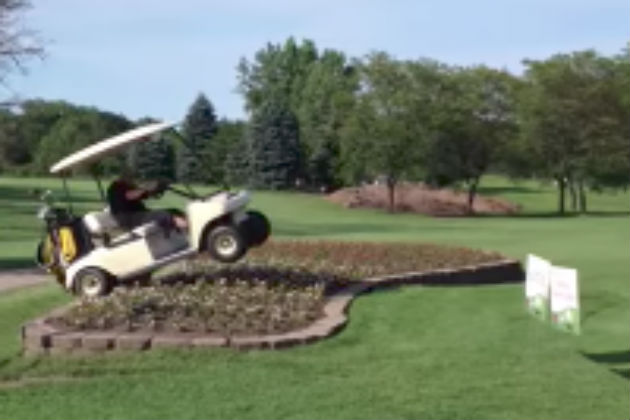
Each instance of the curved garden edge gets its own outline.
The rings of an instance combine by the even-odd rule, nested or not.
[[[95,331],[68,332],[54,327],[46,322],[49,317],[57,316],[67,310],[69,306],[58,308],[44,316],[27,323],[22,327],[22,347],[24,355],[88,354],[101,353],[112,351],[139,351],[160,348],[183,348],[228,347],[240,350],[257,349],[279,349],[312,343],[334,335],[343,329],[348,321],[347,312],[354,298],[361,294],[379,289],[410,285],[443,286],[480,285],[523,282],[523,270],[518,260],[504,260],[452,269],[441,269],[424,272],[414,272],[369,278],[351,284],[331,296],[324,306],[324,316],[305,328],[287,333],[259,336],[244,336],[226,337],[209,334],[193,333],[147,333]]]

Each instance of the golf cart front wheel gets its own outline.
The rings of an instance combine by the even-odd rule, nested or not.
[[[247,211],[247,216],[242,225],[241,230],[245,232],[248,240],[249,246],[258,246],[264,243],[268,238],[271,232],[271,226],[267,217],[261,212],[254,210]]]
[[[246,247],[244,239],[240,232],[236,227],[229,225],[222,225],[216,227],[210,231],[206,239],[206,248],[212,257],[220,262],[227,263],[231,263],[236,261],[242,257],[246,251]]]
[[[106,272],[97,268],[84,268],[76,274],[74,282],[74,288],[75,294],[85,297],[89,297],[89,298],[107,295],[110,291],[113,285],[113,278]]]

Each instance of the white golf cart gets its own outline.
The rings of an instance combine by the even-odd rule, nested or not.
[[[91,297],[107,294],[117,282],[145,277],[161,266],[200,252],[207,252],[216,260],[226,263],[235,262],[245,254],[248,248],[262,244],[269,236],[270,226],[266,217],[259,212],[245,210],[250,198],[248,192],[242,191],[236,193],[224,190],[205,196],[199,196],[190,188],[183,190],[164,184],[152,192],[157,196],[168,190],[190,199],[184,212],[189,227],[187,232],[166,228],[154,222],[149,223],[126,230],[122,228],[108,209],[90,212],[82,216],[73,214],[72,205],[67,208],[54,207],[49,199],[38,214],[46,223],[46,234],[38,247],[37,262],[55,275],[59,282],[68,290],[80,295]],[[139,141],[152,141],[160,138],[163,132],[173,129],[176,124],[164,123],[153,123],[123,133],[99,142],[68,156],[51,167],[51,173],[62,176],[67,201],[71,202],[66,180],[71,170],[80,166],[93,164]],[[106,201],[100,179],[96,176],[101,196]]]

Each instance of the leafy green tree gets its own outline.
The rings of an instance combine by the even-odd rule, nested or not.
[[[0,111],[0,172],[9,169],[18,165],[28,164],[31,158],[31,153],[26,142],[22,141],[19,131],[19,117],[7,111]]]
[[[465,184],[468,190],[468,209],[472,212],[478,185],[482,176],[500,157],[507,144],[517,133],[515,103],[516,79],[508,73],[483,67],[464,69],[453,69],[443,76],[442,89],[433,107],[433,135],[426,154],[426,176],[430,184],[446,185],[461,182]]]
[[[298,179],[300,164],[299,132],[297,119],[284,102],[280,99],[270,97],[258,108],[257,112],[253,115],[249,131],[249,162],[250,184],[257,188],[284,189],[293,187]]]
[[[526,61],[527,69],[525,76],[527,86],[521,98],[521,124],[531,158],[536,164],[537,174],[554,178],[559,188],[558,208],[560,213],[565,213],[565,197],[568,188],[573,203],[579,203],[580,211],[586,211],[586,184],[609,180],[602,168],[615,168],[613,173],[622,173],[628,166],[628,159],[618,157],[630,154],[628,138],[628,109],[623,106],[623,95],[616,90],[624,84],[622,72],[615,71],[615,62],[592,51],[582,51],[569,54],[559,54],[543,61]]]
[[[7,111],[2,112],[0,124],[0,146],[5,169],[14,171],[27,172],[31,169],[30,166],[35,156],[39,143],[55,123],[59,119],[76,111],[79,108],[65,102],[55,101],[32,100],[21,103],[19,113]]]
[[[217,120],[213,106],[204,94],[199,94],[190,107],[184,122],[183,131],[184,147],[180,148],[177,160],[177,176],[180,181],[187,182],[219,182],[222,175],[223,167],[222,162],[218,160],[213,148],[213,138],[217,131]]]
[[[242,57],[237,69],[239,84],[239,91],[244,95],[247,111],[254,112],[266,102],[266,98],[273,96],[278,100],[285,102],[292,112],[296,113],[302,98],[303,88],[311,66],[318,58],[318,53],[314,43],[309,40],[304,40],[299,46],[293,37],[289,37],[283,45],[269,43],[262,49],[257,52],[252,62]]]
[[[333,50],[326,50],[317,62],[313,63],[305,81],[302,93],[302,100],[298,109],[298,118],[300,125],[300,135],[305,163],[304,171],[307,182],[315,186],[327,188],[337,185],[341,182],[339,175],[339,155],[341,134],[344,123],[351,113],[355,98],[355,94],[358,89],[358,73],[353,65],[349,63],[343,54]]]
[[[247,110],[253,114],[266,102],[266,98],[275,97],[274,101],[281,101],[297,118],[301,142],[300,146],[303,157],[299,171],[301,179],[316,184],[332,184],[334,178],[333,174],[338,152],[338,126],[335,126],[341,118],[341,110],[331,108],[343,105],[342,97],[347,90],[343,77],[351,75],[343,54],[333,51],[326,51],[321,57],[314,43],[307,39],[298,44],[292,36],[282,44],[268,44],[256,53],[252,62],[242,59],[238,66],[239,90],[244,96]],[[313,173],[317,168],[318,174]]]
[[[353,111],[344,128],[341,154],[344,161],[346,178],[368,177],[373,178],[383,175],[388,191],[390,212],[395,210],[395,187],[399,181],[413,172],[418,162],[421,149],[419,145],[423,137],[423,133],[419,131],[419,125],[409,123],[414,119],[410,105],[409,88],[410,84],[408,75],[403,64],[392,59],[386,53],[375,53],[369,57],[366,63],[360,68],[362,90],[357,99]]]
[[[101,112],[90,108],[84,108],[57,120],[41,141],[34,162],[34,169],[40,174],[47,174],[50,166],[67,155],[80,149],[126,130],[131,126],[126,118],[114,114]]]
[[[598,90],[599,100],[599,106],[606,110],[607,118],[601,118],[599,132],[591,138],[597,142],[591,149],[587,165],[587,170],[592,187],[596,189],[608,188],[626,188],[630,183],[630,50],[627,45],[620,54],[604,60],[607,77],[601,82]],[[580,194],[580,207],[582,211],[586,211],[585,194]]]

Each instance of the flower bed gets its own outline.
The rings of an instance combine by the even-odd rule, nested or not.
[[[111,295],[101,299],[81,301],[63,314],[50,320],[53,325],[75,331],[90,330],[190,332],[208,333],[225,337],[278,334],[303,328],[322,316],[322,310],[327,296],[355,281],[373,277],[413,272],[428,272],[445,268],[454,269],[505,260],[501,255],[462,248],[454,248],[432,245],[289,241],[271,241],[263,247],[252,249],[246,258],[237,264],[223,265],[202,257],[172,266],[155,276],[151,287],[117,288]]]
[[[313,284],[300,287],[289,286],[262,280],[229,280],[224,278],[215,282],[201,280],[191,284],[180,283],[147,287],[118,288],[109,296],[94,300],[83,300],[59,317],[49,320],[52,324],[76,330],[164,331],[171,332],[204,332],[223,336],[244,335],[257,335],[284,332],[300,328],[311,323],[321,315],[324,288],[322,284]]]
[[[428,244],[422,244],[316,241],[270,241],[264,246],[250,250],[245,258],[236,264],[226,267],[206,258],[200,257],[186,263],[182,270],[186,272],[197,272],[212,273],[243,269],[249,270],[263,267],[267,270],[271,268],[296,273],[304,273],[321,278],[325,281],[344,282],[378,276],[384,276],[409,272],[424,272],[448,268],[450,269],[504,260],[506,258],[499,254],[459,247],[451,247]]]

